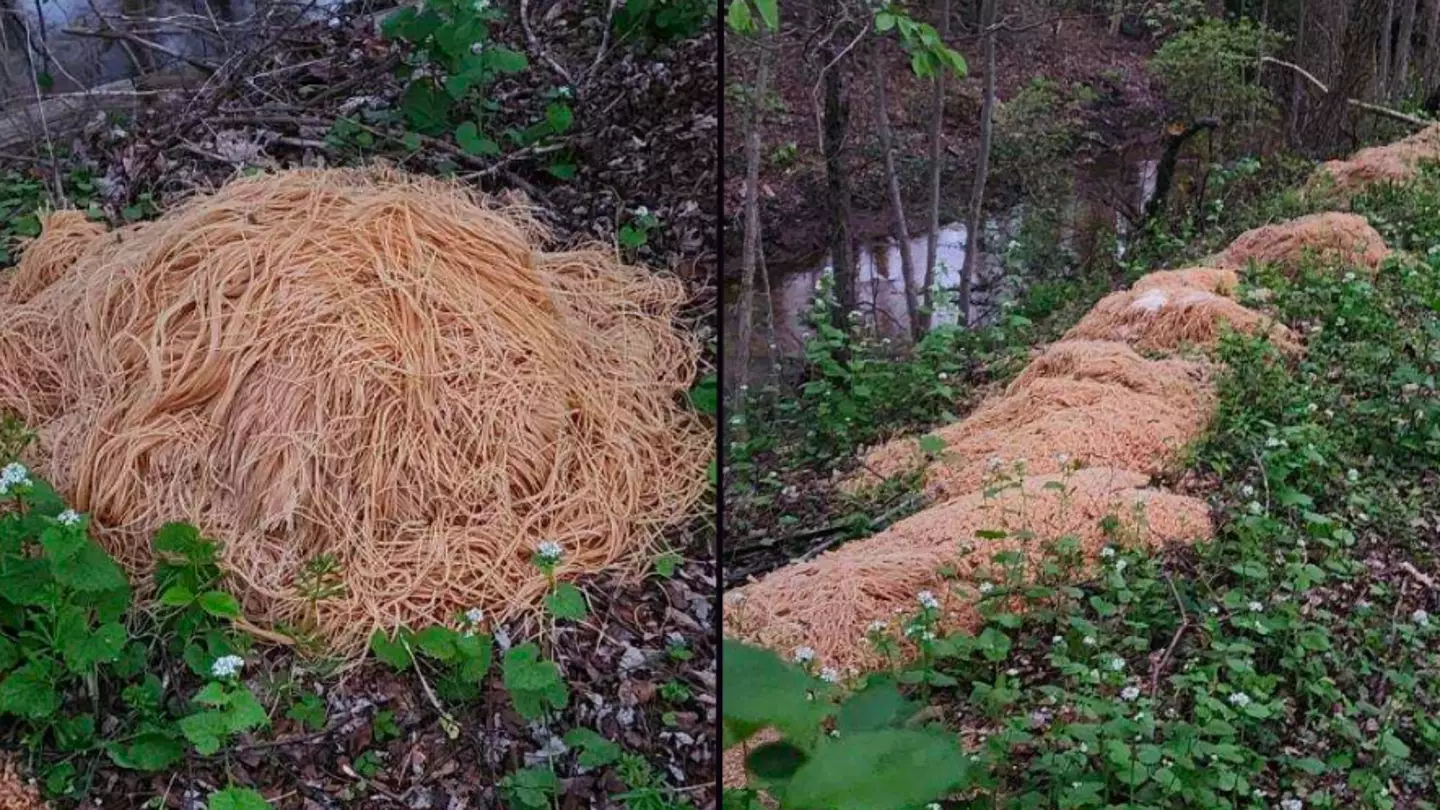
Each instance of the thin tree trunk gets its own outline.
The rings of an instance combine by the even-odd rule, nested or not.
[[[926,261],[921,293],[923,303],[921,317],[922,331],[928,331],[932,323],[933,311],[933,289],[935,282],[940,224],[942,149],[941,137],[944,112],[944,99],[947,71],[943,69],[937,71],[933,80],[929,128],[929,172],[930,196]],[[941,0],[941,7],[938,31],[942,42],[948,39],[950,26],[951,6],[950,0]]]
[[[851,201],[844,147],[848,126],[848,107],[843,96],[843,78],[845,65],[836,61],[839,45],[832,45],[826,57],[827,64],[831,63],[824,77],[824,101],[822,142],[831,212],[831,231],[830,242],[836,294],[839,304],[832,314],[832,323],[838,329],[849,331],[849,313],[857,308],[855,261],[853,240],[850,228]]]
[[[893,133],[889,119],[885,77],[877,40],[872,51],[874,86],[876,97],[876,121],[884,162],[887,190],[892,216],[892,233],[898,244],[901,262],[900,268],[908,320],[907,327],[913,341],[918,342],[921,336],[919,309],[915,286],[914,263],[912,259],[910,238],[898,174],[895,163]]]
[[[770,362],[772,371],[778,370],[780,360],[778,334],[772,288],[765,257],[765,252],[762,238],[757,247],[757,271],[762,283],[767,310],[767,343]]]
[[[743,413],[745,396],[749,380],[753,322],[754,284],[760,240],[759,196],[760,138],[761,117],[768,88],[770,67],[770,32],[762,21],[758,37],[759,48],[755,81],[745,142],[746,173],[744,191],[744,211],[745,221],[742,252],[742,271],[737,330],[737,348],[736,359],[740,384],[735,402],[737,412]]]
[[[1395,0],[1387,0],[1380,28],[1380,49],[1377,78],[1377,92],[1383,98],[1387,96],[1390,83],[1390,70],[1392,54],[1392,41],[1395,5]]]
[[[1395,67],[1391,74],[1391,82],[1386,98],[1391,99],[1404,94],[1408,87],[1408,82],[1416,13],[1416,7],[1421,0],[1402,0],[1402,9],[1395,61]]]
[[[1297,73],[1293,78],[1287,131],[1292,147],[1301,145],[1300,128],[1301,109],[1305,100],[1303,79]],[[1295,54],[1295,61],[1299,64],[1306,54],[1306,43],[1308,16],[1308,0],[1299,0],[1299,5]],[[1432,0],[1432,2],[1440,2],[1440,0]]]
[[[1425,88],[1428,92],[1435,85],[1437,70],[1440,70],[1440,0],[1427,0],[1427,13],[1426,42],[1423,66]]]
[[[984,90],[980,126],[980,136],[975,177],[971,191],[967,220],[965,257],[961,275],[959,303],[961,323],[969,325],[973,273],[977,272],[982,230],[982,214],[993,128],[993,114],[996,98],[995,22],[999,0],[983,0],[980,28],[984,38]]]

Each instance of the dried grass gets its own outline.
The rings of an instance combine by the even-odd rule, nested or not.
[[[1045,543],[1064,537],[1075,537],[1086,560],[1091,562],[1108,540],[1100,525],[1105,516],[1119,517],[1132,543],[1151,547],[1208,540],[1212,531],[1207,507],[1202,501],[1149,489],[1147,476],[1115,469],[1089,468],[1064,476],[1033,476],[991,498],[976,493],[919,513],[870,538],[850,543],[808,562],[782,568],[726,594],[724,617],[726,636],[765,646],[787,657],[800,645],[814,648],[819,663],[846,672],[877,667],[885,663],[864,638],[871,621],[888,621],[894,630],[897,613],[913,614],[918,592],[930,590],[942,601],[942,628],[951,631],[976,627],[976,583],[993,575],[991,560],[1000,551],[1018,552],[1032,563],[1041,558]],[[1012,533],[999,540],[977,540],[976,531],[1000,530]],[[949,580],[937,573],[943,565],[955,573]],[[1033,532],[1033,540],[1013,534],[1022,530]]]
[[[537,603],[547,580],[529,561],[538,543],[553,539],[565,549],[562,577],[640,563],[662,527],[688,514],[703,490],[709,441],[694,414],[680,404],[696,370],[697,345],[671,326],[685,293],[679,283],[618,264],[608,251],[539,252],[547,236],[525,209],[476,199],[459,187],[382,170],[291,172],[234,182],[213,195],[194,199],[122,238],[63,228],[44,232],[28,254],[34,277],[57,279],[23,304],[0,306],[0,406],[14,409],[41,436],[38,466],[78,508],[93,513],[101,543],[137,575],[150,567],[150,534],[166,520],[190,520],[224,543],[223,560],[251,618],[275,624],[312,622],[336,653],[355,653],[374,628],[444,622],[470,606],[503,620]],[[340,562],[345,593],[312,610],[295,581],[306,562],[326,553]]]
[[[1245,333],[1266,335],[1283,351],[1294,354],[1300,350],[1300,344],[1286,327],[1225,297],[1197,289],[1159,287],[1141,291],[1130,290],[1117,292],[1105,297],[1064,336],[1066,340],[1123,341],[1142,351],[1174,351],[1186,346],[1212,347],[1217,344],[1226,326]]]
[[[1234,269],[1213,267],[1192,267],[1175,270],[1165,270],[1152,272],[1136,280],[1130,289],[1137,292],[1142,292],[1155,289],[1193,288],[1224,296],[1231,296],[1239,284],[1239,277]]]
[[[1328,161],[1316,170],[1307,184],[1307,191],[1312,195],[1345,200],[1374,184],[1406,182],[1414,178],[1423,162],[1440,160],[1440,125],[1434,125],[1394,143],[1360,150],[1347,159]]]
[[[1263,226],[1243,233],[1211,261],[1218,266],[1242,270],[1250,263],[1275,266],[1293,274],[1306,259],[1376,270],[1389,257],[1390,251],[1381,236],[1363,217],[1350,213],[1326,212],[1306,216],[1282,223]]]

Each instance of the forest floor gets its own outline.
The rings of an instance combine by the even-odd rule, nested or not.
[[[499,158],[473,158],[447,138],[427,139],[419,150],[407,148],[382,114],[399,106],[403,86],[393,75],[400,47],[379,36],[366,8],[351,7],[298,21],[278,17],[254,34],[261,46],[235,53],[199,88],[145,95],[125,114],[96,114],[72,131],[51,131],[52,154],[38,135],[29,153],[0,157],[7,248],[33,228],[33,209],[61,205],[93,209],[114,225],[154,215],[180,200],[252,170],[390,162],[410,171],[454,176],[490,194],[523,194],[561,244],[598,241],[615,245],[620,227],[644,208],[656,219],[644,245],[626,247],[629,260],[679,275],[691,293],[683,323],[705,346],[701,375],[713,372],[715,355],[716,203],[719,81],[716,34],[710,29],[666,43],[606,36],[606,4],[539,4],[531,8],[533,38],[516,21],[515,8],[492,31],[493,40],[528,55],[531,69],[494,82],[495,130],[532,125],[540,97],[558,87],[568,87],[574,125],[562,142],[574,176],[558,178],[544,149],[518,148]],[[152,775],[119,769],[99,751],[81,767],[83,806],[198,808],[209,791],[231,782],[257,788],[278,808],[433,808],[498,807],[501,776],[527,765],[553,760],[561,777],[556,799],[560,808],[625,807],[647,810],[715,807],[716,648],[715,529],[708,516],[670,532],[665,541],[683,557],[675,570],[628,581],[605,575],[578,583],[591,599],[591,617],[555,635],[555,658],[573,696],[548,726],[528,723],[516,714],[493,676],[480,701],[454,711],[461,733],[448,736],[417,678],[370,663],[336,681],[314,663],[277,648],[264,653],[252,681],[279,687],[261,695],[275,723],[221,758],[189,757],[178,770]],[[565,728],[589,727],[647,761],[653,773],[577,768],[560,737]],[[317,732],[286,718],[281,694],[293,694],[322,692],[332,721]],[[371,721],[378,710],[390,711],[400,734],[382,742]],[[345,121],[359,119],[375,137],[346,136]],[[690,651],[688,659],[668,654],[677,644]],[[0,730],[0,745],[17,742]]]

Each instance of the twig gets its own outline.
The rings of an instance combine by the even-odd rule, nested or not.
[[[452,716],[445,710],[432,690],[425,677],[418,658],[414,653],[409,643],[402,635],[399,639],[414,663],[414,668],[419,679],[424,693],[432,705],[440,715],[440,723],[449,738],[453,739],[458,735],[459,726]]]
[[[128,32],[112,30],[93,30],[68,27],[62,30],[70,35],[128,42],[135,44],[182,61],[208,74],[213,74],[219,68],[212,64],[183,54],[157,43],[142,38]]]
[[[1184,634],[1191,625],[1191,618],[1187,615],[1177,629],[1170,643],[1152,671],[1150,694],[1153,699],[1158,691],[1159,680],[1174,651]]]
[[[1359,100],[1347,98],[1346,103],[1353,107],[1421,128],[1429,127],[1436,122],[1409,115],[1405,113]],[[1324,94],[1328,95],[1332,91],[1315,76],[1298,65],[1268,56],[1262,56],[1260,62],[1267,63],[1287,68],[1298,73],[1309,81]]]
[[[303,103],[304,107],[312,107],[327,99],[340,95],[368,81],[378,75],[389,71],[399,64],[401,57],[400,53],[396,52],[381,62],[351,79],[318,93]]]
[[[1409,562],[1403,562],[1399,564],[1402,569],[1417,580],[1433,590],[1440,590],[1440,586],[1434,578],[1420,571]]]
[[[529,0],[520,0],[520,19],[527,43],[532,51],[536,53],[557,73],[564,79],[566,84],[572,87],[576,84],[566,69],[550,56],[548,52],[538,41],[529,22]]]
[[[68,207],[68,202],[64,191],[62,178],[55,147],[49,128],[47,116],[45,110],[45,100],[42,95],[33,59],[29,59],[30,73],[35,94],[38,103],[37,107],[54,177],[55,194],[60,208]],[[23,22],[27,45],[31,40],[31,34],[28,24]],[[42,17],[42,36],[43,34],[43,15]]]
[[[613,15],[622,0],[609,0],[602,35],[602,40],[594,58],[581,81],[582,84],[588,84],[609,50],[611,30],[613,23]]]

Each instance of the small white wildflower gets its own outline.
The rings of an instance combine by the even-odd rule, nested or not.
[[[1249,512],[1253,514],[1258,515],[1263,512],[1263,506],[1257,501],[1251,501],[1247,507]]]
[[[940,606],[937,599],[931,591],[926,590],[921,592],[917,596],[917,600],[922,607],[926,609],[936,609]]]
[[[1083,638],[1082,643],[1086,646],[1093,646],[1096,644],[1096,640],[1094,636],[1087,635]]]
[[[1417,609],[1411,616],[1412,621],[1416,624],[1422,626],[1428,626],[1429,620],[1429,615],[1424,609]]]
[[[1303,810],[1303,802],[1297,798],[1288,798],[1280,801],[1280,806],[1281,810]]]
[[[482,53],[484,49],[484,43],[480,42],[474,42],[470,47],[470,52],[474,55],[478,55]]]
[[[994,590],[994,585],[989,582],[981,582],[977,589],[982,594],[987,594]]]
[[[28,469],[23,465],[17,462],[6,465],[0,472],[0,496],[8,495],[10,490],[17,487],[26,486],[31,483]]]
[[[925,642],[932,642],[936,640],[937,636],[933,631],[925,631],[922,635],[922,640]]]
[[[1017,668],[1013,668],[1006,670],[1006,675],[1010,677],[1014,677],[1020,675],[1020,670]]]
[[[1352,272],[1347,272],[1344,276],[1343,280],[1348,283],[1349,282],[1353,282],[1356,278],[1356,274]]]
[[[821,669],[819,676],[822,680],[831,683],[838,683],[840,679],[838,671],[831,667],[826,667]]]
[[[650,212],[647,206],[640,206],[634,209],[634,213],[636,217],[644,217],[649,216]]]
[[[56,521],[64,525],[71,526],[78,525],[81,521],[81,515],[72,509],[67,509],[57,516]]]
[[[1219,611],[1218,607],[1212,605],[1207,611],[1212,615],[1217,615]]]
[[[888,623],[883,620],[874,620],[867,627],[867,633],[872,634],[876,634],[884,632],[888,628]]]
[[[939,372],[937,375],[937,380],[944,381],[948,379],[947,373],[943,372]]]
[[[811,661],[815,658],[815,653],[814,649],[808,646],[802,646],[795,649],[793,655],[795,661],[799,663],[807,663]]]
[[[233,677],[237,675],[243,666],[244,661],[241,657],[234,655],[227,655],[219,658],[213,663],[211,671],[212,677],[221,679]]]
[[[1070,457],[1067,453],[1060,452],[1054,455],[1053,458],[1059,465],[1063,466],[1069,463]]]
[[[537,555],[543,560],[550,562],[558,562],[563,555],[563,549],[556,541],[545,541],[538,545],[536,551]]]
[[[557,88],[555,92],[558,97],[566,98],[570,98],[574,95],[572,89],[568,86],[562,86]]]
[[[1078,750],[1082,753],[1088,753],[1088,744],[1083,742],[1080,745]]]
[[[1116,552],[1114,548],[1110,546],[1106,546],[1100,551],[1100,555],[1105,558],[1109,558],[1114,556]]]
[[[1269,437],[1266,441],[1266,446],[1271,448],[1278,447],[1283,445],[1283,440],[1279,439],[1275,437]]]
[[[1318,411],[1318,405],[1312,402],[1307,405],[1307,412],[1312,414]]]
[[[942,810],[941,805],[937,802],[932,802],[926,805],[926,810]]]
[[[1123,700],[1128,701],[1132,701],[1139,697],[1140,693],[1140,689],[1135,686],[1128,686],[1120,693]]]
[[[1358,471],[1352,468],[1347,471],[1346,476],[1347,481],[1352,484],[1358,481],[1359,475]]]
[[[1252,601],[1247,604],[1248,609],[1252,612],[1261,612],[1263,609],[1263,604],[1257,601]]]
[[[667,634],[667,642],[670,647],[687,647],[688,643],[684,636],[678,632],[671,632]]]
[[[1126,665],[1125,661],[1122,659],[1117,657],[1111,661],[1109,666],[1111,670],[1118,672],[1124,670]]]
[[[1229,696],[1228,701],[1233,705],[1239,707],[1243,707],[1251,703],[1250,697],[1245,692],[1236,692]]]
[[[1253,497],[1255,493],[1255,488],[1251,485],[1247,484],[1242,487],[1242,496],[1249,498]]]
[[[1063,644],[1064,640],[1063,636],[1057,635],[1052,637],[1052,644],[1057,645],[1057,646]]]
[[[466,611],[465,616],[466,621],[472,625],[480,623],[483,619],[484,615],[482,610],[478,608],[472,608]]]

